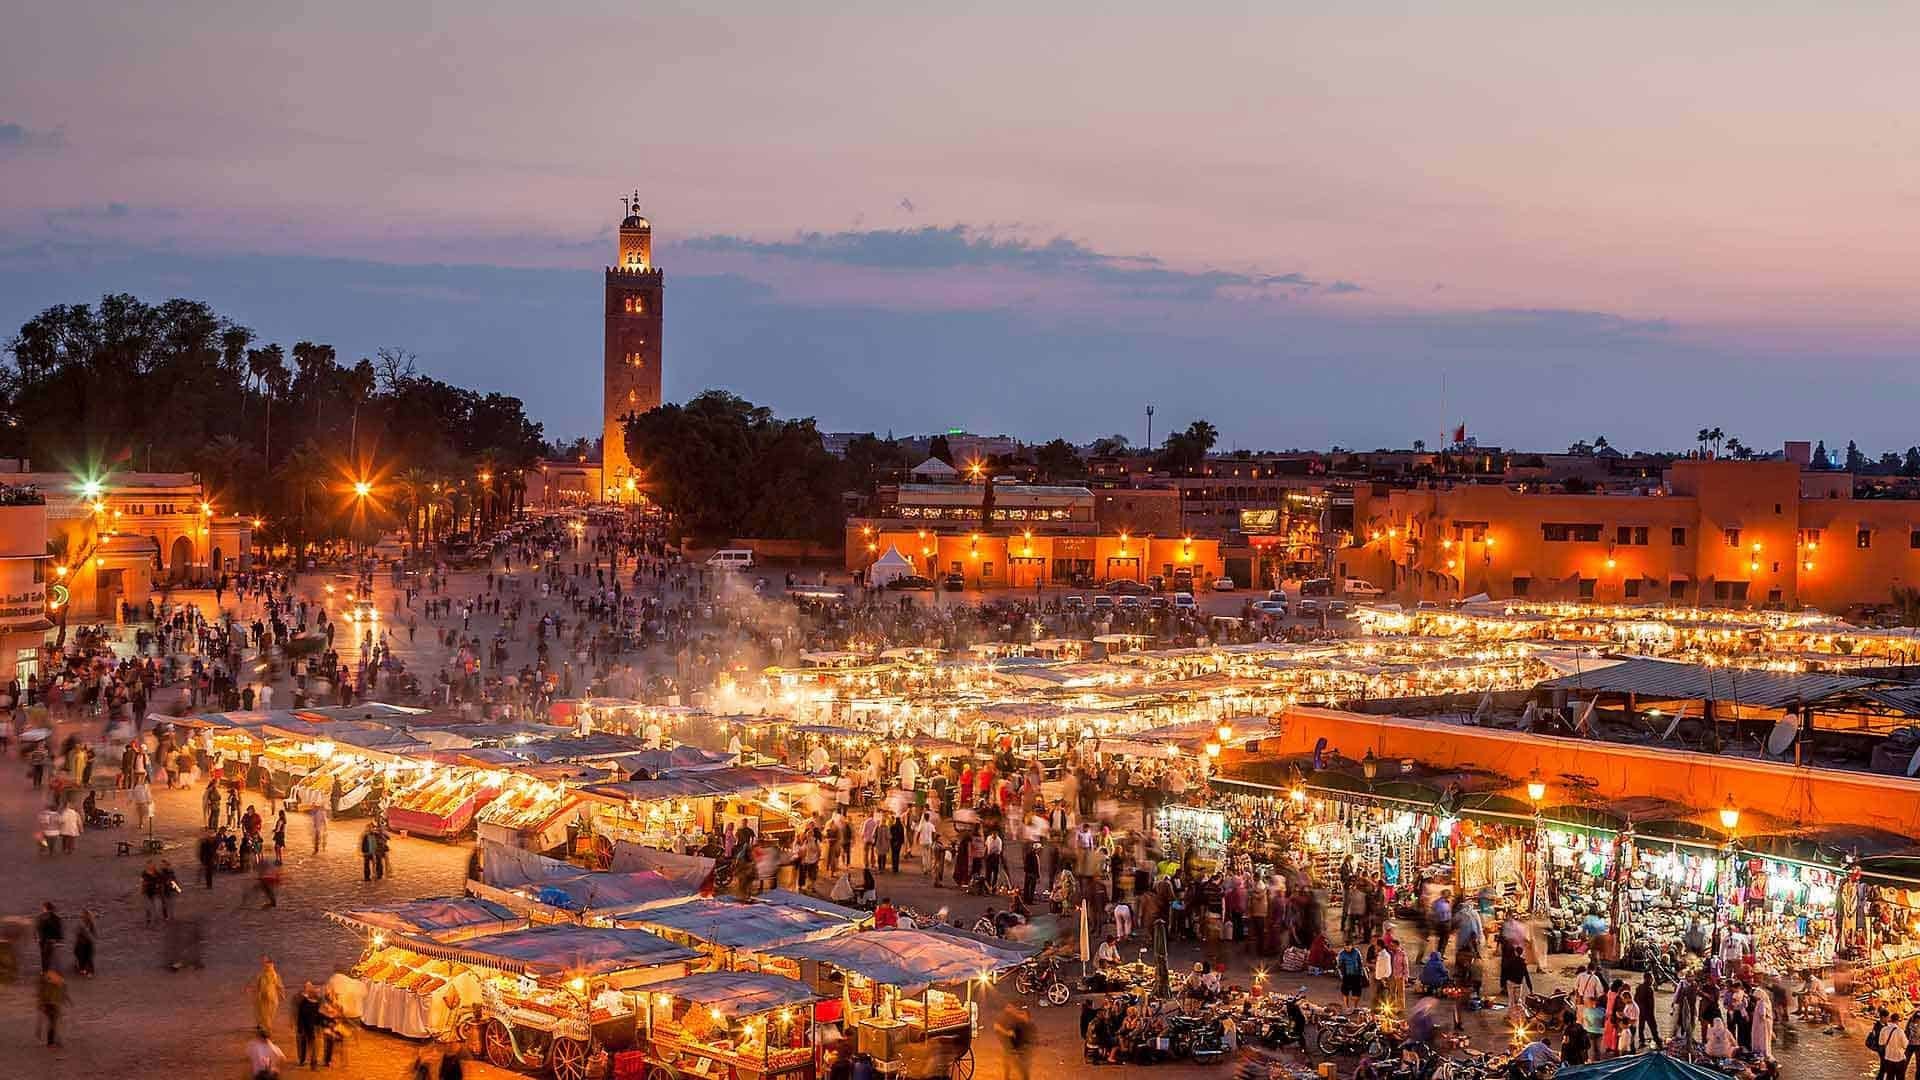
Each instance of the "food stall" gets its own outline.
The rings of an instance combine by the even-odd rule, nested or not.
[[[670,773],[653,779],[586,785],[579,790],[592,832],[610,842],[625,841],[647,847],[684,852],[698,850],[708,839],[744,825],[760,836],[791,836],[803,813],[795,804],[795,798],[814,789],[814,782],[803,774],[780,768],[730,766],[700,771]]]
[[[416,1038],[433,1037],[452,1030],[463,1008],[479,1001],[480,981],[464,964],[424,955],[401,944],[410,938],[448,943],[524,928],[526,921],[501,905],[467,898],[438,898],[326,914],[327,918],[367,934],[367,947],[350,972],[333,975],[329,983],[346,1016],[369,1026]]]
[[[497,793],[504,778],[502,773],[459,766],[427,766],[417,771],[413,783],[393,789],[388,810],[388,824],[394,831],[407,835],[439,839],[451,839],[465,832],[479,810],[489,804]]]
[[[568,826],[579,805],[579,798],[562,782],[552,782],[509,772],[495,798],[479,811],[476,817],[478,836],[482,840],[538,852],[548,851],[566,844]]]
[[[794,1073],[808,1080],[816,1074],[814,1003],[820,996],[800,982],[776,976],[746,972],[712,971],[654,984],[645,989],[643,1048],[645,1074],[652,1080],[675,1080],[686,1075],[714,1080],[755,1080]],[[626,1070],[620,1062],[615,1072],[639,1070]]]
[[[639,1019],[632,990],[679,977],[699,954],[643,931],[574,926],[549,926],[489,936],[450,946],[410,938],[401,943],[425,955],[466,965],[480,976],[479,1004],[472,1017],[477,1050],[496,1068],[550,1069],[556,1080],[585,1080],[599,1055],[631,1049],[638,1038]]]
[[[825,997],[840,998],[841,1019],[861,1051],[873,1057],[882,1072],[899,1071],[908,1060],[929,1056],[948,1062],[953,1080],[966,1080],[972,1073],[971,1042],[979,1021],[975,991],[991,984],[995,976],[1020,964],[1022,955],[959,936],[916,930],[883,930],[862,932],[768,949],[764,954],[763,970],[799,979]]]

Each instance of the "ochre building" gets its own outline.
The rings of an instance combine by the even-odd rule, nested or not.
[[[1581,494],[1525,489],[1518,485],[1473,484],[1412,488],[1358,485],[1355,492],[1354,545],[1337,553],[1337,574],[1368,579],[1402,601],[1444,600],[1484,593],[1491,597],[1730,606],[1814,607],[1837,612],[1855,605],[1888,603],[1893,589],[1920,584],[1920,499],[1855,499],[1851,475],[1806,469],[1791,461],[1701,460],[1681,460],[1669,466],[1663,482],[1632,491]]]

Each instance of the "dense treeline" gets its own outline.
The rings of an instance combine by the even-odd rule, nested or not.
[[[394,348],[344,364],[329,344],[270,344],[201,301],[178,299],[150,305],[130,295],[112,293],[95,305],[55,305],[29,320],[6,344],[7,363],[0,369],[0,457],[29,457],[36,469],[94,476],[116,469],[199,472],[220,511],[262,517],[268,539],[305,542],[365,533],[375,526],[406,526],[417,537],[448,534],[512,507],[522,495],[520,468],[543,453],[542,432],[515,397],[464,389],[418,373],[411,353]],[[353,485],[364,480],[372,487],[368,498],[358,498]]]

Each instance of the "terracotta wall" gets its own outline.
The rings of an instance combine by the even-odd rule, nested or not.
[[[1868,826],[1920,839],[1920,779],[1815,768],[1695,753],[1483,729],[1433,721],[1300,707],[1279,717],[1280,729],[1260,736],[1261,755],[1309,754],[1322,737],[1331,749],[1357,761],[1368,752],[1385,759],[1412,758],[1430,766],[1486,769],[1522,781],[1537,770],[1550,786],[1546,802],[1556,804],[1583,801],[1563,773],[1592,779],[1587,802],[1649,795],[1711,812],[1731,798],[1743,814],[1741,833],[1784,832],[1812,824]]]

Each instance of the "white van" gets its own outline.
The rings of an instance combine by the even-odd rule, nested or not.
[[[1364,579],[1352,578],[1345,578],[1343,591],[1346,596],[1365,599],[1374,598],[1384,595],[1384,590]]]
[[[714,552],[706,561],[708,566],[741,571],[750,570],[755,564],[752,549],[721,549]]]

